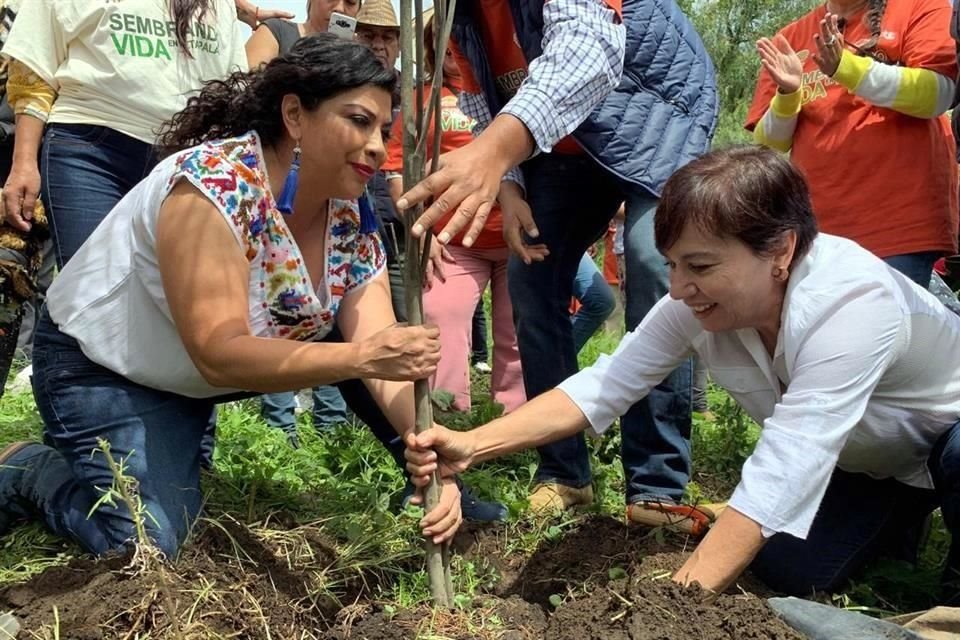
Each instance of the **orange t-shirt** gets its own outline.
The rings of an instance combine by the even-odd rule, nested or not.
[[[947,117],[920,119],[874,105],[854,95],[820,71],[812,58],[817,49],[813,39],[826,10],[823,5],[781,30],[803,62],[802,106],[793,138],[791,158],[807,177],[820,230],[852,239],[880,257],[924,251],[956,251],[958,213],[955,145]],[[900,0],[887,4],[877,51],[887,63],[932,70],[949,78],[957,77],[955,50],[949,32],[951,6],[946,0]],[[745,126],[751,131],[765,113],[777,88],[770,74],[762,69]],[[845,40],[859,45],[871,36],[863,19],[865,11],[849,18],[844,33]]]
[[[619,284],[619,272],[617,258],[614,252],[614,241],[616,234],[616,227],[611,225],[604,237],[603,276],[607,283],[613,285]]]
[[[508,0],[479,0],[476,9],[477,27],[483,43],[499,94],[500,99],[504,104],[515,95],[528,74],[528,64],[518,41],[513,18]],[[470,93],[481,93],[482,89],[470,71],[469,65],[462,57],[458,50],[454,48],[464,80],[464,90]],[[564,154],[579,154],[584,152],[572,136],[567,136],[554,145],[552,152]],[[619,4],[610,7],[619,12]]]
[[[445,153],[464,146],[473,139],[472,131],[475,121],[464,114],[459,110],[457,97],[449,88],[443,87],[441,94],[441,153]],[[494,206],[481,232],[471,247],[479,249],[497,249],[506,247],[502,234],[503,224],[500,207]],[[402,119],[396,117],[387,146],[387,158],[382,168],[385,171],[400,172],[403,168],[402,130]],[[439,232],[453,216],[452,210],[437,222],[434,228]],[[428,163],[432,157],[429,141],[433,135],[432,121],[428,134],[427,159]],[[466,231],[464,230],[450,241],[461,245]]]

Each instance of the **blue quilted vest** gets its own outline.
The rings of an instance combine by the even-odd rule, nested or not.
[[[572,134],[588,154],[621,179],[642,186],[658,197],[664,184],[673,172],[708,149],[716,126],[718,106],[714,67],[697,32],[673,0],[623,0],[623,21],[626,28],[626,48],[624,69],[619,87],[610,93]],[[492,113],[497,114],[502,107],[480,34],[473,18],[475,0],[458,0],[452,37],[470,64],[475,78],[484,91]],[[541,55],[543,34],[543,0],[509,0],[520,45],[528,62]]]

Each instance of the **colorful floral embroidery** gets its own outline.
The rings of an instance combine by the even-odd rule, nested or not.
[[[359,234],[360,218],[356,201],[330,200],[326,254],[326,278],[320,295],[312,286],[301,253],[276,206],[261,165],[262,156],[256,134],[251,133],[241,137],[209,143],[185,152],[176,159],[177,168],[167,186],[171,189],[179,179],[187,179],[214,203],[229,222],[251,265],[249,292],[252,330],[257,335],[308,341],[323,339],[333,327],[342,297],[373,279],[385,266],[385,256],[382,244],[377,234]]]

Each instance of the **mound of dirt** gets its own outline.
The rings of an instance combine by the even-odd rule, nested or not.
[[[347,576],[335,570],[338,560],[334,547],[317,531],[256,533],[239,524],[222,521],[201,528],[174,567],[135,572],[129,569],[130,557],[115,556],[101,560],[77,559],[66,566],[53,568],[23,584],[0,589],[0,611],[11,609],[26,631],[45,637],[57,616],[60,638],[75,640],[121,639],[147,635],[154,638],[324,638],[328,640],[403,640],[426,636],[466,640],[653,640],[802,639],[779,620],[761,598],[742,591],[708,600],[702,590],[681,588],[668,578],[687,556],[680,544],[609,518],[588,518],[575,528],[542,545],[528,558],[511,551],[510,529],[499,527],[467,529],[457,538],[456,549],[465,559],[494,568],[501,577],[490,593],[455,611],[397,610],[371,599],[374,587],[385,586],[382,576]],[[323,582],[329,569],[337,582]],[[289,540],[299,541],[292,552]]]
[[[748,577],[740,581],[736,593],[712,597],[696,587],[684,588],[669,579],[688,557],[679,539],[659,537],[648,530],[627,526],[609,517],[589,518],[557,541],[546,542],[527,559],[505,553],[510,545],[503,528],[469,528],[459,535],[454,548],[467,559],[484,561],[496,568],[502,577],[492,596],[475,605],[478,610],[438,615],[428,610],[396,613],[372,612],[328,633],[328,640],[409,640],[423,636],[459,639],[554,640],[803,640],[804,636],[788,628],[765,603],[766,589]],[[477,620],[494,622],[478,626]]]
[[[471,609],[446,612],[432,610],[427,607],[393,613],[381,611],[367,614],[355,620],[345,620],[328,631],[325,640],[410,640],[423,637],[465,640],[542,640],[547,624],[547,614],[542,608],[514,596],[508,599],[490,598],[474,605]]]
[[[753,639],[774,640],[800,640],[804,637],[791,629],[774,615],[764,601],[753,595],[723,595],[713,598],[697,587],[685,588],[672,582],[669,578],[654,580],[647,578],[634,578],[630,580],[614,581],[586,596],[561,605],[551,617],[543,637],[547,640],[739,640]]]
[[[341,606],[335,599],[316,596],[316,578],[308,571],[291,570],[278,554],[241,525],[221,522],[219,526],[203,527],[173,568],[157,567],[144,572],[131,569],[131,555],[115,555],[97,561],[78,557],[65,566],[50,568],[27,582],[0,590],[0,611],[12,610],[25,632],[58,628],[60,638],[72,640],[94,640],[137,637],[152,632],[161,638],[178,637],[177,629],[184,638],[238,637],[248,639],[300,637],[300,628],[328,629]],[[316,561],[311,570],[334,563],[333,546],[317,538],[311,545]],[[175,611],[176,625],[172,625],[170,611]]]

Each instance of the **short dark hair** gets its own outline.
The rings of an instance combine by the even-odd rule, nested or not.
[[[658,249],[663,253],[676,242],[687,224],[695,224],[702,232],[736,238],[746,244],[757,255],[768,255],[775,250],[787,231],[795,231],[797,238],[793,261],[797,261],[805,255],[818,232],[807,185],[799,171],[783,154],[761,146],[744,145],[730,147],[710,152],[676,171],[666,183],[655,216],[655,240]]]
[[[199,93],[189,99],[186,106],[161,128],[156,148],[164,155],[211,140],[239,136],[252,129],[258,133],[265,144],[274,144],[281,139],[285,132],[281,111],[282,99],[287,94],[296,94],[307,111],[315,110],[322,102],[346,91],[365,86],[375,86],[392,95],[396,81],[396,72],[384,68],[368,47],[329,33],[319,33],[301,39],[286,53],[251,71],[237,71],[224,79],[207,82]]]

